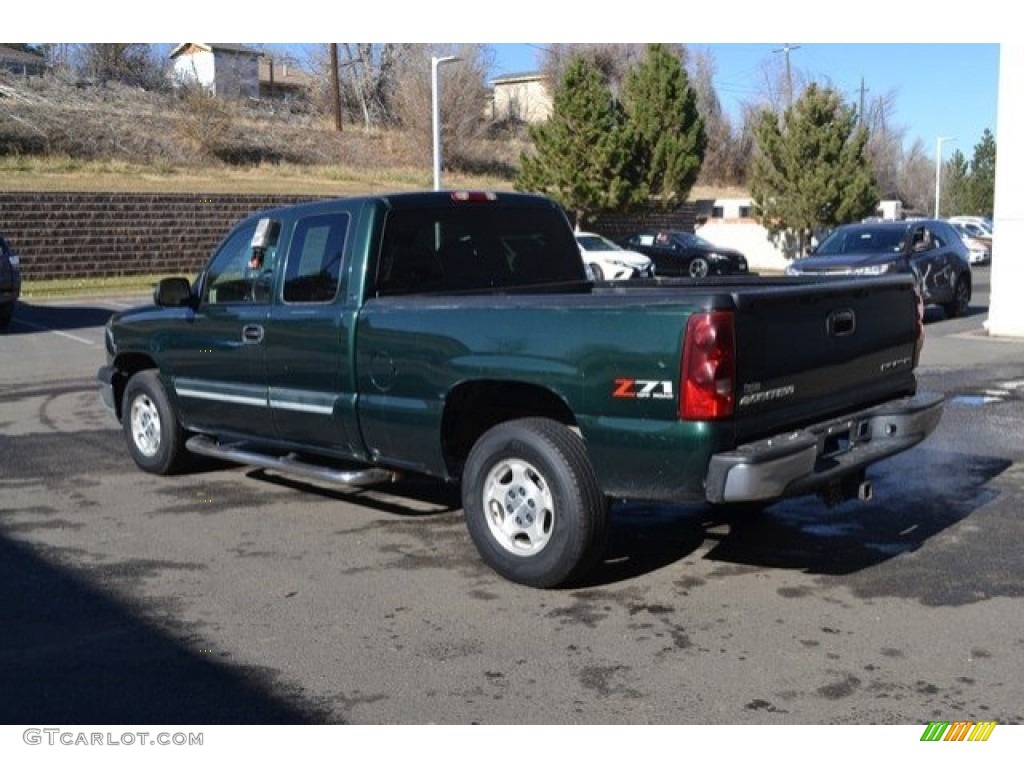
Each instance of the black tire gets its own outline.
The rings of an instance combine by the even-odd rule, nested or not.
[[[590,267],[593,277],[596,282],[604,281],[604,274],[602,268],[595,262],[590,263]]]
[[[696,257],[689,263],[688,270],[689,276],[693,278],[705,278],[709,272],[709,264],[707,260],[702,257]]]
[[[122,409],[122,429],[132,458],[141,469],[157,475],[173,474],[184,467],[188,456],[184,446],[186,434],[180,425],[156,371],[147,369],[132,376],[125,387]]]
[[[473,446],[465,466],[462,481],[462,498],[467,527],[481,558],[497,573],[514,582],[542,589],[563,586],[579,580],[602,556],[608,529],[609,503],[602,493],[580,437],[558,422],[540,418],[527,418],[499,424],[485,433]]]
[[[0,307],[0,330],[6,329],[11,321],[15,304],[13,301]]]
[[[970,282],[962,276],[958,276],[955,281],[953,288],[953,301],[942,305],[946,317],[950,319],[960,317],[967,314],[969,307],[971,290],[970,289]]]

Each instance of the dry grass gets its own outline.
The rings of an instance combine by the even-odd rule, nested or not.
[[[0,74],[0,189],[26,191],[147,192],[297,194],[344,196],[431,188],[432,182],[431,159],[402,131],[365,129],[349,125],[337,133],[328,119],[299,107],[264,103],[226,102],[195,94],[178,95],[116,84],[84,85],[54,77],[25,79]],[[462,188],[511,189],[519,158],[528,143],[514,132],[480,141],[461,152],[469,171],[445,172],[445,186]],[[695,187],[690,199],[745,195],[746,191]]]
[[[431,157],[422,157],[403,132],[347,126],[339,133],[323,117],[279,104],[226,102],[195,94],[156,93],[117,84],[80,86],[54,78],[21,79],[0,75],[0,189],[43,191],[115,191],[240,192],[350,195],[371,192],[429,188],[432,184]],[[483,141],[468,153],[478,173],[445,173],[446,185],[511,189],[519,149],[510,141]]]

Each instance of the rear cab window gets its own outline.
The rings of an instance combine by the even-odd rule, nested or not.
[[[391,210],[386,216],[375,283],[375,293],[380,296],[459,291],[475,291],[582,281],[586,279],[577,245],[570,229],[553,209],[475,206],[471,208],[448,207]]]

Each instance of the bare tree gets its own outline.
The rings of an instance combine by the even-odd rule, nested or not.
[[[922,141],[918,139],[904,155],[899,170],[899,194],[909,212],[923,215],[930,211],[933,204],[935,187],[933,158],[928,155]]]
[[[566,70],[574,55],[580,55],[600,73],[602,80],[615,96],[619,94],[627,72],[646,56],[646,44],[630,43],[601,43],[569,44],[559,43],[544,47],[541,59],[541,70],[552,84],[562,82]],[[682,60],[685,65],[685,51],[681,46],[676,46]]]
[[[165,66],[150,44],[138,43],[102,43],[77,45],[73,54],[74,68],[79,75],[103,81],[112,80],[131,85],[138,85],[148,87],[159,87],[167,84],[164,76]]]
[[[892,116],[896,110],[896,91],[889,92],[872,100],[861,115],[862,122],[868,128],[869,134],[867,152],[882,195],[887,198],[899,194],[901,186],[901,168],[903,164],[903,144],[905,129],[894,124]]]
[[[716,66],[713,54],[706,50],[698,50],[693,56],[689,69],[691,82],[697,94],[698,110],[703,120],[708,141],[700,177],[700,182],[711,185],[742,185],[746,181],[753,140],[751,132],[744,132],[743,125],[736,131],[729,117],[723,110],[713,83]]]
[[[490,55],[485,46],[476,44],[453,46],[417,45],[403,57],[394,61],[393,115],[404,129],[414,151],[425,158],[430,156],[432,136],[431,56],[454,55],[458,60],[445,65],[439,74],[440,120],[445,166],[465,168],[472,159],[474,144],[484,134],[486,127],[487,92],[486,79],[491,66]]]

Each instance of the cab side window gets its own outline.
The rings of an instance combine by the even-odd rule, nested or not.
[[[289,250],[285,273],[283,292],[284,301],[290,303],[315,303],[332,301],[337,293],[342,269],[345,242],[349,221],[348,214],[331,213],[307,217],[299,221],[296,225]]]
[[[277,245],[276,236],[280,229],[279,223],[271,221],[268,230],[272,235],[264,244],[257,246],[253,242],[259,222],[252,221],[244,224],[234,231],[222,245],[208,268],[204,285],[202,302],[213,305],[244,303],[269,303]]]

